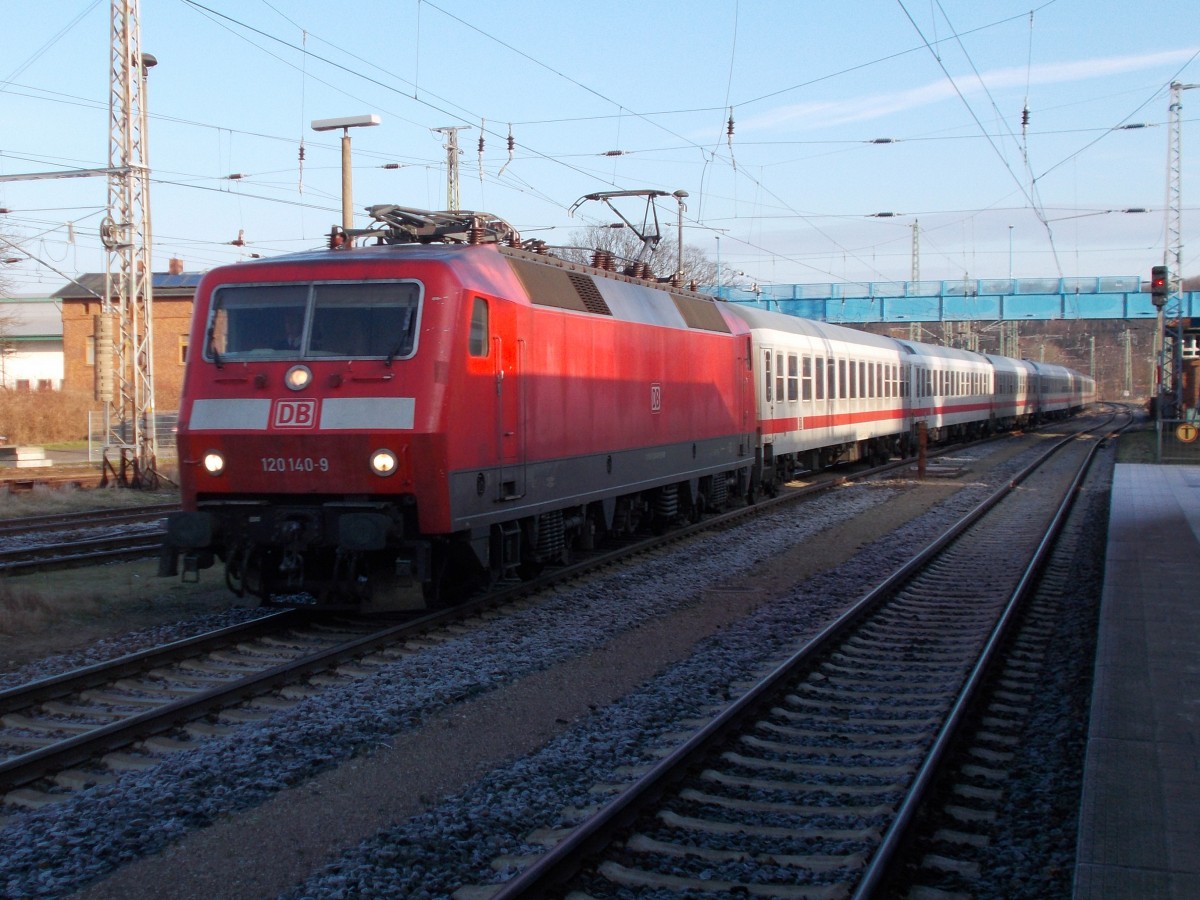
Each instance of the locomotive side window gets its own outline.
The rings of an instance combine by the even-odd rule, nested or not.
[[[488,330],[488,306],[487,301],[479,297],[474,297],[469,335],[469,354],[474,357],[486,357],[489,353]]]

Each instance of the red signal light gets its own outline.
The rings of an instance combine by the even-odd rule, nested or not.
[[[1152,266],[1151,281],[1152,302],[1157,308],[1165,305],[1169,292],[1168,282],[1169,278],[1168,268],[1164,265]]]

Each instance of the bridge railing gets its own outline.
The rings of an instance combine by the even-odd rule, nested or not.
[[[962,279],[938,281],[896,281],[761,285],[751,289],[724,285],[719,294],[725,299],[822,321],[841,322],[895,322],[984,320],[1117,319],[1154,319],[1157,313],[1148,290],[1143,290],[1143,279],[1136,276],[1091,276],[1087,277],[990,279]],[[1191,317],[1200,316],[1200,303],[1195,292],[1183,292],[1178,299],[1180,316]]]

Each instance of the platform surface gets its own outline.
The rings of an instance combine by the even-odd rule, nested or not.
[[[1200,898],[1200,466],[1117,465],[1114,477],[1106,564],[1080,819],[1074,897],[1080,900],[1127,898]]]

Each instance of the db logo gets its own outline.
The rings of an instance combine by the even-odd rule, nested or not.
[[[276,401],[273,412],[272,421],[273,426],[279,428],[314,428],[316,421],[316,400],[282,400]]]
[[[651,383],[650,406],[651,412],[656,413],[660,412],[662,407],[662,388],[660,383]]]

